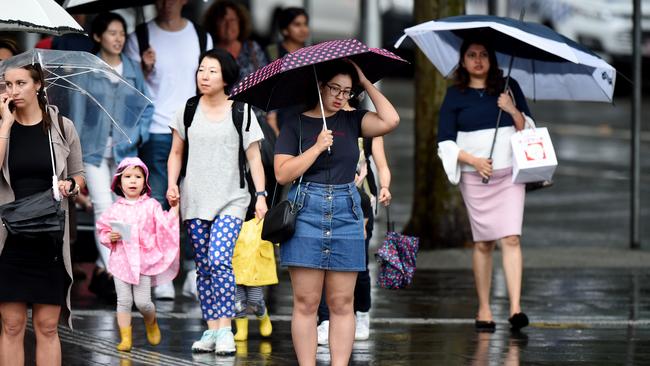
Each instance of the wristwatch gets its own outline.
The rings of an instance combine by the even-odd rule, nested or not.
[[[267,197],[268,195],[267,191],[257,191],[259,192],[255,192],[255,196],[257,197],[262,196]]]

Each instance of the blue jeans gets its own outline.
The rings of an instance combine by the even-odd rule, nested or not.
[[[148,141],[139,148],[139,156],[147,166],[149,170],[149,181],[152,191],[152,197],[158,201],[162,205],[165,210],[169,210],[169,205],[166,199],[167,183],[167,164],[172,142],[172,134],[151,134]]]

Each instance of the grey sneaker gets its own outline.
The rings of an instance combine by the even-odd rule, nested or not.
[[[235,355],[236,351],[234,336],[230,328],[222,329],[218,330],[215,349],[215,353],[220,356],[226,356]]]
[[[318,325],[317,330],[317,341],[319,345],[328,345],[329,331],[329,320],[324,320],[326,321],[322,321],[320,325]]]
[[[200,340],[194,342],[191,347],[192,351],[197,353],[214,352],[217,338],[217,330],[213,330],[207,329],[203,334]]]

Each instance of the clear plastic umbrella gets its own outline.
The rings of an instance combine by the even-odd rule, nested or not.
[[[119,144],[136,144],[141,136],[141,122],[146,115],[153,112],[151,101],[122,77],[111,67],[95,55],[80,51],[65,51],[34,49],[0,62],[0,83],[4,83],[4,74],[6,70],[36,63],[40,64],[44,74],[46,95],[49,103],[58,107],[62,114],[68,116],[74,123],[82,143],[83,155],[103,153],[106,149]],[[108,145],[101,145],[107,141]]]

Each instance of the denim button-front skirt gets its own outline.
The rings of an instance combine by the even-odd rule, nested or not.
[[[363,227],[363,216],[361,208],[360,197],[354,183],[335,185],[329,185],[310,182],[302,182],[300,186],[298,195],[295,203],[298,210],[295,233],[293,237],[280,245],[281,265],[286,267],[290,266],[311,268],[335,271],[364,271],[366,267]],[[295,185],[289,190],[288,199],[293,201],[299,185]]]

